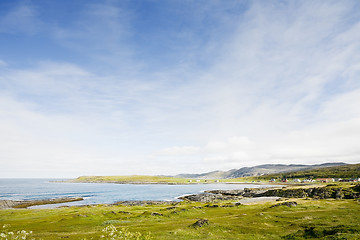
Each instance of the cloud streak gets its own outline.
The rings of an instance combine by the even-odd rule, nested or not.
[[[68,20],[73,24],[48,24],[43,34],[48,34],[48,40],[75,56],[73,61],[61,61],[50,54],[48,59],[34,57],[32,65],[9,65],[6,57],[2,56],[0,83],[1,145],[0,158],[8,159],[2,174],[16,167],[22,175],[28,165],[37,166],[39,175],[50,176],[58,169],[62,169],[59,175],[104,174],[169,174],[189,171],[198,172],[241,167],[265,163],[317,163],[335,161],[357,162],[359,157],[360,121],[359,103],[360,84],[357,78],[360,70],[360,20],[356,13],[360,5],[355,1],[313,2],[251,1],[243,5],[231,1],[223,5],[214,0],[208,5],[202,5],[178,2],[152,6],[156,16],[146,15],[132,5],[109,2],[99,5],[92,3],[84,5],[78,15]],[[12,17],[3,17],[1,28],[9,29]],[[169,25],[160,25],[163,16],[169,17],[169,13],[173,14]],[[36,22],[37,14],[30,15],[37,27],[45,26]],[[144,25],[143,20],[152,20],[157,26]],[[71,169],[72,162],[79,170],[84,165],[84,171]],[[8,176],[15,176],[17,171],[13,170]],[[11,16],[16,9],[5,16]],[[186,19],[179,13],[186,13]],[[41,6],[36,10],[41,13]]]

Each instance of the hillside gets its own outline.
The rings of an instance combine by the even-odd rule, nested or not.
[[[277,174],[270,174],[259,177],[257,178],[260,179],[270,179],[275,178],[273,179],[288,178],[359,178],[360,176],[360,164],[346,164],[346,165],[327,167],[318,168],[299,171],[293,171]]]
[[[345,165],[345,163],[323,163],[325,164],[309,165],[298,165],[292,164],[288,165],[282,164],[268,164],[260,165],[252,167],[245,167],[238,169],[234,169],[227,171],[214,171],[206,173],[198,174],[181,174],[174,176],[177,178],[189,178],[212,179],[216,178],[223,179],[227,179],[243,177],[254,176],[258,176],[270,174],[274,174],[286,172],[291,172],[295,171],[313,169],[318,168],[338,166]]]
[[[183,178],[190,178],[207,179],[216,179],[214,178],[222,179],[226,178],[229,175],[238,170],[235,169],[231,169],[233,170],[225,171],[215,171],[199,174],[179,174],[174,177]]]

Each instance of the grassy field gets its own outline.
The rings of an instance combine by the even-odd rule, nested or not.
[[[128,183],[141,184],[147,184],[151,183],[156,184],[198,184],[221,183],[269,183],[268,179],[261,179],[257,177],[246,177],[230,179],[197,179],[179,178],[163,176],[156,176],[134,175],[128,176],[81,176],[75,179],[67,180],[67,182],[72,182],[95,183],[117,183],[124,184]]]
[[[260,203],[252,205],[242,205],[234,207],[222,207],[210,208],[205,206],[206,204],[182,202],[175,206],[169,205],[147,206],[94,206],[72,207],[53,209],[14,209],[0,210],[0,226],[9,224],[10,226],[1,230],[4,234],[9,231],[15,232],[23,230],[32,232],[29,239],[99,239],[105,226],[114,226],[118,228],[126,227],[130,233],[138,232],[144,234],[151,232],[152,239],[295,239],[360,239],[360,202],[355,200],[319,200],[291,199],[299,204],[295,207],[284,206],[269,208],[276,203]],[[209,219],[209,224],[202,227],[189,227],[199,219]],[[226,202],[217,204],[223,206]]]
[[[171,177],[163,176],[150,176],[136,175],[132,175],[130,176],[82,176],[72,180],[68,180],[71,182],[100,182],[121,183],[148,183],[169,184],[183,184],[196,183],[196,179],[188,179]],[[201,183],[205,183],[204,179],[198,181]],[[214,182],[214,180],[208,180],[205,182]]]

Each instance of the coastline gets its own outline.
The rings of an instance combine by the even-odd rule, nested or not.
[[[81,201],[85,199],[81,197],[62,197],[60,198],[45,199],[31,200],[23,200],[19,201],[13,200],[0,200],[0,209],[15,208],[27,208],[33,206],[47,205],[63,203],[79,201]]]
[[[78,197],[59,196],[58,198],[42,198],[40,197],[34,200],[26,200],[4,199],[0,200],[0,209],[11,208],[45,209],[62,207],[79,206],[84,206],[104,204],[106,205],[117,204],[121,202],[125,203],[129,205],[135,205],[139,204],[142,205],[145,203],[156,204],[161,202],[163,204],[167,204],[171,202],[179,202],[183,201],[183,197],[193,194],[199,193],[199,194],[203,193],[207,191],[218,189],[223,189],[219,186],[224,186],[228,183],[221,182],[215,183],[200,183],[178,184],[172,184],[156,183],[152,182],[152,184],[163,185],[182,185],[187,186],[191,185],[195,186],[208,186],[199,191],[194,189],[193,193],[191,190],[187,193],[178,195],[171,198],[158,199],[146,198],[133,199],[129,200],[128,199],[118,200],[115,199],[113,202],[102,202],[90,203],[87,201],[81,202],[89,198],[84,195],[80,195],[80,193]],[[236,189],[242,189],[246,185],[262,185],[264,184],[248,183],[235,183],[243,186]],[[135,183],[136,182],[130,183],[119,183],[121,184],[144,185],[149,184],[149,182]],[[55,183],[64,182],[69,183],[68,181],[48,181]],[[78,202],[80,203],[71,204],[67,205],[62,203],[70,203],[73,202]],[[97,182],[85,182],[88,183],[99,183]],[[269,189],[273,186],[268,186]],[[115,183],[113,182],[106,182],[109,183]],[[213,187],[209,187],[210,184]]]
[[[220,185],[227,184],[234,184],[255,185],[266,185],[281,186],[285,186],[289,185],[294,186],[300,185],[301,184],[285,183],[263,182],[236,182],[238,181],[232,182],[227,182],[223,181],[217,182],[212,179],[208,180],[207,181],[203,179],[203,182],[175,182],[153,181],[111,181],[97,180],[99,181],[93,180],[89,181],[83,180],[85,181],[75,179],[72,179],[68,180],[51,181],[49,182],[66,183],[99,183],[120,184],[124,184],[145,185],[151,184],[168,185],[203,185],[216,184]]]
[[[48,199],[40,199],[23,201],[9,200],[0,200],[0,209],[7,208],[35,208],[39,209],[45,206],[44,208],[54,208],[68,206],[110,205],[123,203],[127,205],[151,205],[175,203],[184,201],[205,202],[212,203],[222,201],[236,201],[240,202],[244,201],[248,203],[257,202],[263,197],[303,198],[302,197],[338,198],[343,195],[347,198],[353,198],[357,197],[349,187],[349,190],[340,188],[336,186],[328,187],[316,185],[301,186],[293,184],[282,184],[284,185],[261,183],[256,182],[251,183],[247,182],[240,183],[236,182],[227,183],[221,182],[217,183],[191,183],[186,185],[212,185],[212,189],[204,189],[199,192],[194,194],[188,193],[179,195],[173,198],[168,198],[167,200],[147,198],[129,199],[115,200],[111,202],[102,202],[90,203],[86,201],[82,203],[81,201],[85,200],[86,197],[81,196],[77,197],[63,197]],[[259,187],[248,187],[229,190],[221,190],[215,186],[226,185],[226,184],[257,185]],[[72,204],[68,205],[62,204],[68,202],[79,202],[79,204]],[[149,183],[142,182],[141,184],[131,183],[135,185],[144,185]],[[155,184],[168,185],[170,184],[159,183]],[[178,185],[184,185],[186,184],[175,184]],[[129,183],[121,183],[124,184],[131,184]]]
[[[360,206],[360,184],[328,184],[321,186],[273,188],[269,189],[248,188],[241,190],[210,190],[197,195],[212,195],[217,198],[207,202],[186,200],[182,201],[122,201],[110,204],[97,204],[72,207],[63,207],[51,209],[0,209],[0,225],[9,226],[7,231],[17,232],[21,230],[32,231],[34,239],[99,239],[104,229],[118,229],[122,231],[124,227],[132,232],[150,233],[158,239],[246,239],[253,238],[280,239],[305,239],[310,228],[317,233],[324,233],[336,236],[340,235],[345,239],[358,239],[360,233],[358,213]],[[221,200],[221,195],[235,199]],[[223,229],[230,230],[228,234]],[[339,230],[333,233],[333,229]],[[134,188],[143,189],[139,186]]]

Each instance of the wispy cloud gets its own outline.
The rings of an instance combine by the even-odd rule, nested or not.
[[[238,28],[238,32],[223,50],[223,55],[208,74],[200,76],[202,85],[201,92],[202,100],[208,103],[209,108],[201,113],[205,116],[204,125],[217,126],[202,134],[210,138],[219,138],[218,145],[224,150],[215,154],[200,145],[193,146],[200,149],[193,159],[202,159],[211,164],[211,168],[223,168],[259,164],[265,162],[279,162],[290,163],[297,160],[305,163],[329,161],[358,161],[359,154],[355,149],[359,148],[356,138],[360,137],[357,122],[360,116],[356,106],[359,86],[355,76],[358,71],[359,57],[359,43],[353,39],[358,39],[359,19],[352,18],[354,2],[330,3],[317,2],[311,3],[296,2],[296,3],[254,3]],[[226,137],[233,135],[251,137],[252,147],[237,147],[230,150]],[[351,136],[345,129],[351,129]]]
[[[134,54],[134,50],[129,41],[133,33],[130,27],[131,12],[122,8],[122,7],[110,2],[102,3],[89,3],[82,8],[71,26],[58,26],[53,28],[53,34],[55,39],[62,45],[71,49],[100,63],[109,65],[111,69],[118,68],[119,72],[126,72],[128,74],[136,69],[136,63],[131,60]]]
[[[36,9],[33,5],[26,3],[19,4],[6,14],[0,17],[0,33],[21,34],[21,33],[30,34],[34,34],[40,30],[42,22],[37,18],[37,13]]]
[[[45,171],[65,170],[74,161],[80,168],[86,161],[86,172],[129,174],[136,173],[159,174],[191,171],[196,172],[247,166],[264,163],[317,163],[329,161],[356,162],[359,156],[360,114],[358,106],[360,83],[357,78],[360,71],[360,20],[356,12],[360,5],[355,1],[290,1],[251,1],[243,4],[212,1],[207,5],[177,2],[155,10],[166,16],[163,11],[171,11],[173,20],[147,30],[139,17],[146,17],[127,5],[109,1],[104,4],[85,4],[70,26],[60,25],[47,25],[53,40],[77,56],[73,62],[42,58],[34,60],[31,66],[23,67],[3,64],[0,82],[1,145],[0,158],[15,160],[5,166],[20,168],[26,157],[38,167],[43,163]],[[90,57],[93,63],[78,61]],[[61,161],[47,161],[57,155]],[[149,41],[139,41],[140,35]],[[34,19],[36,11],[28,16]]]

